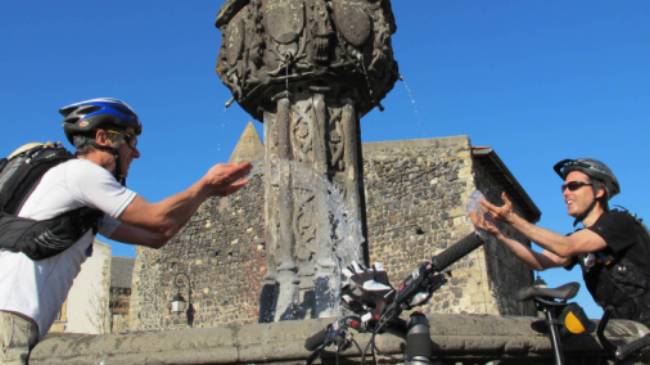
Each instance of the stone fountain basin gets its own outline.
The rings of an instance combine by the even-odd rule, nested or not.
[[[80,335],[70,334],[49,336],[36,346],[30,358],[30,364],[102,364],[252,364],[287,364],[304,363],[309,354],[303,347],[305,339],[332,321],[325,319],[292,321],[264,324],[232,325],[214,328],[192,328],[159,332],[144,332],[121,335]],[[527,317],[505,317],[489,315],[469,315],[435,314],[430,316],[432,341],[439,347],[437,353],[456,359],[530,359],[550,356],[551,348],[548,338],[531,330],[531,323],[539,318]],[[594,336],[584,335],[570,338],[565,342],[568,358],[593,359],[604,357],[604,352]],[[403,341],[395,336],[385,334],[378,336],[377,346],[382,352],[384,362],[398,363],[401,359]],[[608,336],[615,340],[630,339],[648,330],[643,326],[630,321],[612,321],[608,327]],[[343,357],[352,362],[358,361],[360,355],[354,347],[344,353]],[[356,334],[355,338],[363,348],[369,339],[369,335]]]

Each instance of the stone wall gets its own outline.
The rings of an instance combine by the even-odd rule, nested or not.
[[[371,261],[381,261],[388,270],[392,284],[397,285],[420,263],[469,233],[471,229],[463,206],[473,188],[471,159],[469,141],[465,138],[443,138],[445,139],[373,143],[364,145],[366,180],[367,212]],[[438,291],[430,304],[430,310],[496,313],[498,309],[485,298],[480,285],[486,281],[482,254],[475,252],[453,266],[454,272],[449,286]]]
[[[222,198],[213,198],[205,202],[183,230],[169,243],[159,251],[138,247],[134,271],[133,288],[131,296],[131,330],[154,330],[186,327],[190,324],[197,327],[208,327],[220,324],[257,322],[258,298],[266,268],[263,237],[263,189],[261,176],[257,175],[252,177],[248,185],[236,194]],[[169,304],[178,290],[176,283],[180,289],[180,294],[192,304],[191,311],[180,314],[170,313]],[[191,280],[188,287],[187,276]]]
[[[513,296],[517,289],[533,282],[533,275],[531,270],[519,261],[514,259],[510,250],[492,238],[484,247],[487,274],[490,279],[487,283],[489,289],[500,310],[500,314],[518,314],[525,313],[533,316],[536,310],[531,300],[523,302],[514,300]],[[539,214],[528,212],[522,209],[522,204],[517,204],[516,192],[506,188],[502,174],[495,173],[493,163],[492,165],[487,157],[473,156],[476,187],[492,202],[501,202],[500,193],[505,190],[514,201],[514,208],[516,212],[530,221],[535,221],[539,220]],[[521,242],[529,242],[526,237],[512,230],[507,233]]]
[[[466,204],[471,193],[478,188],[492,198],[495,192],[514,188],[498,177],[510,172],[498,170],[490,160],[475,156],[468,137],[463,136],[434,139],[371,143],[364,145],[367,209],[371,261],[381,261],[388,270],[393,285],[397,285],[420,263],[453,244],[474,230],[467,216]],[[534,308],[529,305],[523,305],[511,297],[514,290],[532,282],[530,271],[493,240],[452,266],[448,285],[436,292],[426,309],[430,312],[445,313],[520,314],[534,314]]]
[[[136,333],[121,335],[67,335],[49,336],[37,344],[29,359],[30,365],[99,365],[160,365],[164,364],[187,365],[249,364],[282,365],[305,364],[310,354],[303,346],[305,339],[328,324],[328,319],[225,326],[213,328],[178,329],[155,333]],[[547,336],[534,331],[531,327],[535,317],[510,317],[483,315],[433,314],[428,317],[432,327],[431,340],[436,344],[435,353],[436,359],[456,365],[501,364],[549,365],[553,363],[550,341]],[[611,355],[602,348],[594,334],[563,337],[566,364],[579,365],[612,364],[604,360]],[[376,360],[383,365],[404,364],[404,342],[392,335],[380,335],[375,338],[379,354]],[[623,343],[639,337],[649,330],[642,325],[631,321],[617,320],[609,323],[605,335],[616,343]],[[340,364],[361,364],[360,354],[356,346],[352,346],[338,358]],[[324,354],[320,364],[335,364],[334,346],[330,346]],[[365,349],[371,334],[366,333],[353,335],[361,348]],[[648,364],[648,356],[637,363]],[[375,363],[366,356],[366,363]]]
[[[243,190],[232,196],[208,200],[175,239],[159,251],[139,247],[135,266],[131,302],[131,330],[150,330],[180,328],[189,326],[208,327],[224,324],[257,322],[258,298],[266,268],[263,234],[263,192],[262,175],[256,174]],[[501,176],[510,174],[505,167],[495,168],[494,160],[476,157],[467,136],[394,142],[370,143],[363,146],[369,249],[371,262],[382,261],[389,272],[392,283],[397,284],[419,263],[444,249],[472,231],[472,226],[466,216],[465,203],[477,186],[491,197],[503,189],[517,190],[518,184]],[[448,285],[436,293],[427,311],[448,313],[519,314],[534,314],[534,308],[520,305],[508,296],[517,288],[531,283],[531,273],[526,268],[493,241],[484,248],[480,248],[451,267],[453,274]],[[177,292],[176,278],[183,298],[187,299],[191,295],[192,311],[181,314],[170,314],[169,303]],[[183,272],[192,280],[190,294]]]
[[[111,287],[110,294],[111,327],[110,329],[110,333],[122,333],[129,332],[129,308],[131,288],[127,288]]]

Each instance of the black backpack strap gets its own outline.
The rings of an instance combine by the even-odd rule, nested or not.
[[[98,221],[102,216],[103,212],[84,207],[64,213],[51,219],[39,221],[27,218],[23,218],[2,212],[0,212],[0,249],[6,249],[13,252],[22,252],[33,260],[39,260],[51,257],[64,251],[78,241],[84,233],[91,229],[96,233]]]

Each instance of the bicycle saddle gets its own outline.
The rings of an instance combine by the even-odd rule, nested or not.
[[[537,286],[535,285],[521,289],[516,293],[516,298],[521,301],[539,297],[558,300],[567,300],[573,298],[577,293],[580,287],[580,284],[576,282],[571,282],[555,288],[550,288],[543,286]]]

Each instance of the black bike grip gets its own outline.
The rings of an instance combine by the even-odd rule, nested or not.
[[[631,355],[644,348],[650,346],[650,334],[646,334],[646,335],[629,343],[619,347],[615,354],[618,360],[625,360]]]
[[[484,242],[477,234],[473,232],[463,238],[439,254],[433,257],[431,261],[434,270],[440,272],[463,257],[475,249],[481,246]]]
[[[326,339],[329,330],[330,330],[329,326],[327,326],[327,327],[317,332],[305,340],[305,345],[304,343],[305,348],[309,351],[313,351],[323,344]]]

